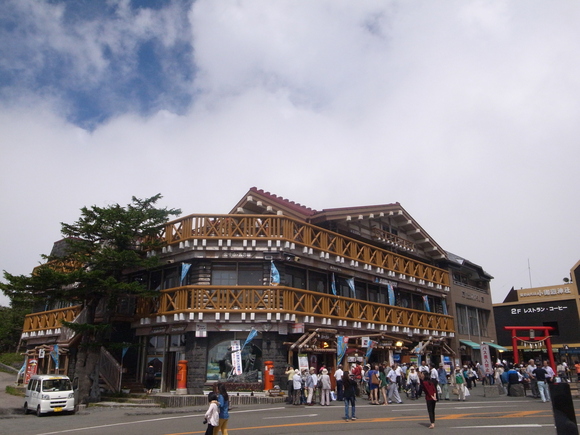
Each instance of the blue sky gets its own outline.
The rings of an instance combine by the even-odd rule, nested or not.
[[[512,286],[534,286],[558,284],[578,260],[580,208],[576,205],[580,105],[580,3],[568,1],[536,2],[510,0],[390,1],[150,0],[57,1],[37,0],[5,0],[0,3],[0,177],[0,270],[27,275],[60,236],[60,222],[74,222],[81,207],[92,204],[129,203],[131,196],[146,197],[162,192],[166,206],[181,208],[186,213],[226,213],[252,185],[316,209],[400,202],[442,247],[480,265],[495,278],[492,284],[494,301],[500,302]]]

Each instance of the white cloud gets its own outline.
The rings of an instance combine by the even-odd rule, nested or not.
[[[129,202],[131,195],[143,197],[163,192],[167,206],[183,208],[184,213],[226,213],[250,186],[256,186],[317,209],[399,201],[443,247],[480,265],[497,278],[492,283],[496,301],[502,301],[509,288],[529,286],[528,258],[534,286],[556,284],[577,260],[579,207],[575,206],[576,167],[580,154],[577,144],[580,88],[578,6],[557,2],[550,9],[517,2],[356,2],[223,2],[201,1],[194,3],[189,16],[192,34],[174,20],[177,10],[133,13],[122,7],[116,20],[89,22],[86,35],[78,39],[58,24],[58,8],[35,2],[30,5],[33,23],[49,8],[56,17],[45,40],[26,39],[22,46],[31,53],[46,56],[46,41],[69,56],[79,76],[98,81],[103,67],[102,48],[105,44],[132,61],[132,43],[152,31],[169,45],[178,39],[191,38],[197,75],[193,82],[181,84],[198,95],[187,114],[178,116],[165,109],[146,119],[132,113],[116,117],[90,133],[64,122],[52,101],[27,89],[27,102],[13,100],[0,107],[0,142],[3,165],[0,190],[7,213],[2,213],[0,267],[14,273],[27,273],[59,237],[59,221],[72,222],[83,205]]]

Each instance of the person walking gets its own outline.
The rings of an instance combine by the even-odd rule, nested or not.
[[[218,396],[213,391],[208,394],[208,399],[209,405],[208,409],[205,414],[205,423],[207,423],[207,427],[205,435],[214,435],[214,428],[219,427],[219,407]]]
[[[432,380],[432,379],[426,377],[422,371],[419,375],[421,388],[422,391],[425,395],[426,402],[430,423],[429,429],[433,429],[435,426],[435,408],[437,401],[437,391],[436,386]]]
[[[342,378],[344,373],[342,364],[339,364],[337,369],[334,374],[335,379],[336,383],[336,387],[337,401],[342,401],[343,399],[343,382]]]
[[[331,383],[330,378],[328,374],[328,370],[324,368],[320,377],[321,385],[321,397],[320,406],[330,406],[330,397]]]
[[[399,404],[403,403],[399,395],[397,379],[398,375],[398,367],[396,363],[394,363],[391,370],[388,374],[389,385],[388,386],[388,403],[392,403],[394,401]]]
[[[345,414],[345,419],[347,422],[351,420],[356,420],[356,393],[357,385],[355,380],[351,376],[346,370],[343,374],[343,382],[344,394],[343,394]],[[351,414],[349,418],[349,405],[351,409]]]
[[[420,381],[419,376],[414,367],[413,366],[408,370],[407,383],[411,393],[411,400],[416,400],[420,395]]]
[[[155,383],[155,371],[154,367],[152,363],[149,363],[149,364],[146,370],[145,377],[145,381],[144,383],[147,394],[151,394],[153,387],[154,389]]]
[[[379,375],[378,366],[375,365],[368,373],[369,385],[370,396],[371,404],[379,405],[379,395],[380,379]]]
[[[441,389],[441,396],[440,398],[445,400],[449,400],[449,383],[447,377],[447,372],[445,368],[443,363],[440,363],[437,371],[438,373],[438,383]]]
[[[305,382],[305,388],[307,389],[307,393],[306,406],[310,406],[314,405],[313,399],[314,391],[316,387],[318,380],[314,367],[310,367],[310,372],[307,376]]]
[[[302,384],[302,380],[299,369],[294,370],[293,381],[293,405],[298,406],[296,405],[300,405],[301,394]]]
[[[385,372],[385,365],[383,364],[379,367],[380,389],[380,397],[382,397],[383,401],[382,405],[386,406],[388,405],[387,392],[388,381]]]
[[[465,392],[466,390],[465,385],[466,381],[464,376],[462,372],[461,373],[461,368],[457,367],[455,370],[454,379],[454,384],[457,391],[458,399],[458,401],[465,401],[466,394]]]
[[[227,427],[229,418],[229,397],[224,383],[218,383],[218,393],[219,415],[219,419],[218,426],[214,428],[213,435],[218,435],[219,431],[221,430],[222,435],[228,435]]]

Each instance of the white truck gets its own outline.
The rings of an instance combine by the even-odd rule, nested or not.
[[[74,414],[75,410],[75,400],[73,388],[70,380],[67,376],[57,375],[35,375],[31,377],[26,390],[24,402],[24,413],[26,414],[33,410],[39,417],[44,414],[52,412],[58,413],[63,412]]]

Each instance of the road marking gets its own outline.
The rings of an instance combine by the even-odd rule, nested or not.
[[[484,425],[478,426],[464,426],[450,427],[450,429],[462,429],[483,428],[489,429],[496,428],[527,428],[550,427],[554,427],[554,425],[527,424],[516,424],[514,425],[492,425],[482,426]]]
[[[110,424],[93,426],[86,427],[69,429],[59,431],[43,433],[37,435],[52,435],[75,432],[89,430],[94,429],[107,428],[121,426],[126,426],[130,425],[154,422],[160,421],[180,419],[205,416],[203,414],[188,414],[188,415],[165,417],[129,422],[114,423]],[[287,409],[284,407],[278,407],[276,408],[270,408],[247,410],[234,411],[230,411],[230,414],[235,413],[262,412],[276,410]],[[204,433],[205,431],[200,432]]]
[[[291,418],[310,417],[314,417],[319,415],[317,414],[308,414],[304,415],[297,415],[283,416],[269,417],[265,417],[263,418],[264,420],[269,419],[276,419]]]

